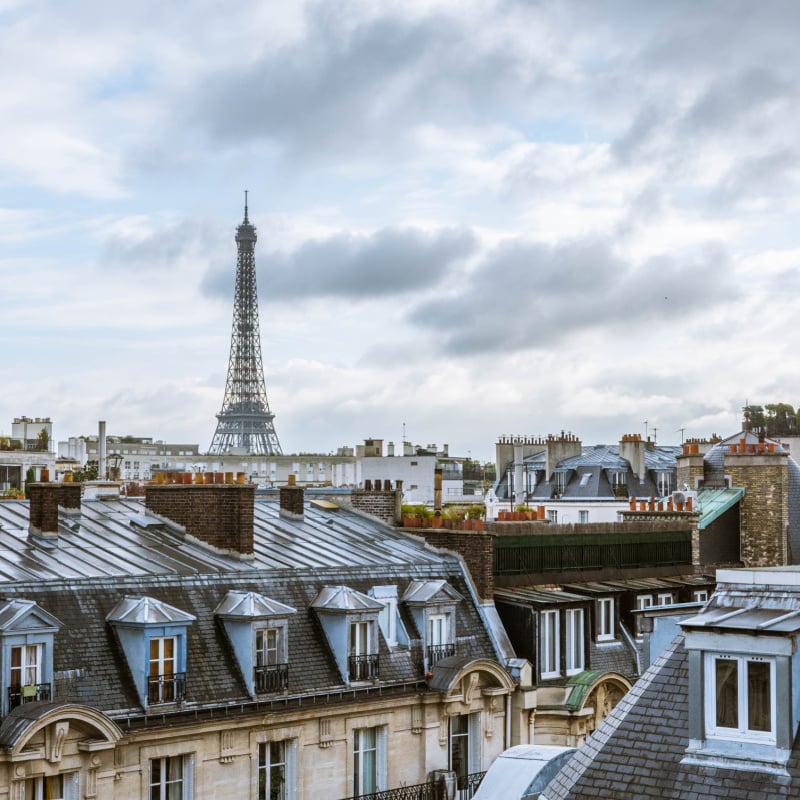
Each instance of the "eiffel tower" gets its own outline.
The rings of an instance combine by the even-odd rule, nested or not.
[[[225,392],[221,411],[217,414],[218,424],[209,451],[212,455],[283,455],[273,423],[274,415],[270,412],[264,380],[260,336],[254,250],[257,237],[255,228],[248,220],[247,192],[245,192],[244,220],[237,228],[235,239],[238,251],[230,354]]]

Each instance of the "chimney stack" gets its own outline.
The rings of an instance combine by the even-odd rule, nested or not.
[[[302,519],[304,514],[304,488],[296,485],[295,475],[291,474],[288,477],[288,485],[280,487],[279,491],[280,503],[279,511],[280,515],[289,519]]]
[[[150,484],[145,487],[145,504],[147,509],[182,526],[187,534],[221,551],[237,553],[243,556],[252,556],[254,549],[254,508],[255,488],[254,484],[194,484],[190,483]]]

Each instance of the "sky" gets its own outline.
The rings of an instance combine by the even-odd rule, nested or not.
[[[206,0],[184,3],[0,0],[0,435],[19,415],[51,417],[55,440],[96,432],[101,419],[110,433],[210,446],[223,398],[229,353],[236,258],[234,237],[248,189],[250,218],[257,228],[256,260],[265,380],[282,451],[328,453],[370,438],[449,446],[450,453],[491,461],[498,436],[574,432],[585,444],[616,443],[623,434],[642,433],[665,443],[739,431],[745,403],[800,402],[796,323],[800,270],[800,46],[800,4],[792,0],[652,0],[413,0],[228,3]]]

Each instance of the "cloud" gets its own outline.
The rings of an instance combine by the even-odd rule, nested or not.
[[[385,228],[369,235],[342,233],[306,241],[290,252],[275,252],[256,255],[261,273],[259,284],[270,287],[261,297],[262,302],[277,302],[292,298],[305,299],[328,297],[359,299],[387,297],[420,291],[434,286],[444,279],[457,263],[474,253],[477,247],[476,237],[467,229],[451,227],[429,232],[413,228]],[[203,291],[210,296],[230,297],[233,276],[231,270],[215,270],[205,275]]]
[[[519,240],[510,241],[489,252],[465,282],[447,300],[423,302],[409,314],[412,322],[437,333],[447,353],[460,356],[489,352],[501,353],[548,348],[574,334],[601,328],[628,330],[668,326],[691,314],[708,311],[713,306],[736,296],[730,260],[724,249],[714,244],[689,255],[660,255],[636,264],[621,257],[608,239],[592,238],[559,243],[551,246]]]
[[[207,132],[213,141],[229,146],[255,139],[273,142],[296,155],[315,160],[325,153],[363,155],[365,149],[390,150],[420,122],[482,122],[498,108],[511,106],[553,77],[544,49],[518,48],[495,19],[491,36],[474,29],[474,17],[438,11],[415,17],[390,12],[372,17],[363,13],[343,13],[340,4],[314,3],[307,10],[304,36],[268,50],[251,62],[204,76],[202,90],[186,113],[189,120]]]

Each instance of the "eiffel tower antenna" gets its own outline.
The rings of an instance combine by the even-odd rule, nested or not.
[[[257,237],[255,228],[248,220],[247,190],[245,192],[244,220],[237,228],[235,239],[238,249],[230,355],[225,392],[221,411],[217,415],[218,423],[209,451],[212,455],[283,455],[273,423],[274,415],[270,412],[264,380],[260,335],[254,250]]]

